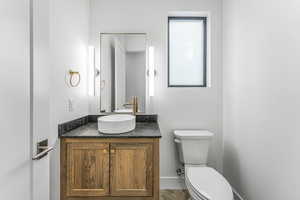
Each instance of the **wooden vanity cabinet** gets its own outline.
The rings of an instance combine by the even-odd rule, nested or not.
[[[152,196],[152,182],[153,176],[152,172],[153,160],[153,156],[152,143],[111,143],[110,166],[110,190],[112,196]]]
[[[141,138],[133,139],[129,138],[111,139],[96,139],[80,138],[76,139],[70,138],[63,138],[61,141],[61,200],[82,200],[86,199],[97,200],[148,200],[159,200],[159,138]]]
[[[105,196],[109,194],[109,144],[105,143],[68,143],[67,148],[66,183],[67,189],[66,187],[67,196]]]

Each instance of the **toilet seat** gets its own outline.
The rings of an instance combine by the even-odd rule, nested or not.
[[[225,178],[214,169],[209,167],[191,166],[186,166],[185,169],[185,174],[186,185],[193,199],[198,200],[233,200],[233,193],[230,185]]]
[[[211,197],[203,191],[200,192],[195,190],[194,188],[188,180],[186,180],[186,186],[189,192],[189,193],[193,200],[211,200]]]

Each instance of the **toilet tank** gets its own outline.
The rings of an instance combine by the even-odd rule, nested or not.
[[[175,141],[179,155],[179,157],[180,161],[184,164],[199,165],[203,165],[207,164],[207,157],[209,148],[212,138],[214,134],[206,130],[176,130],[174,131]]]

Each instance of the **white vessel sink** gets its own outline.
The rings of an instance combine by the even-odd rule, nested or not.
[[[117,134],[129,132],[135,129],[136,123],[136,117],[132,115],[126,114],[114,114],[116,115],[111,115],[99,117],[98,120],[98,129],[101,133],[110,134]]]

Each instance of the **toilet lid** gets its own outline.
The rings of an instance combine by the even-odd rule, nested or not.
[[[193,188],[194,192],[196,192],[201,196],[208,197],[208,199],[217,200],[231,200],[233,199],[233,195],[231,187],[225,178],[214,169],[209,167],[194,167],[190,166],[192,167],[186,167],[186,181],[188,181]]]

